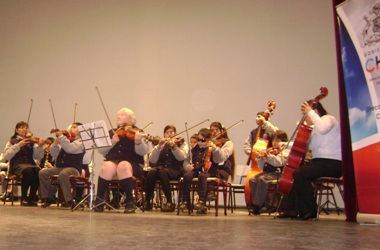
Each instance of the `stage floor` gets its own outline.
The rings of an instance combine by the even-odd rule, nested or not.
[[[345,215],[333,213],[329,215],[321,214],[319,221],[301,221],[285,219],[274,219],[273,215],[263,214],[259,216],[248,216],[247,211],[241,208],[225,216],[220,208],[220,215],[216,217],[213,209],[206,215],[201,215],[182,213],[178,216],[174,213],[163,213],[157,210],[142,213],[139,209],[135,214],[124,214],[122,209],[120,213],[113,211],[106,211],[102,213],[96,213],[88,209],[73,211],[53,205],[45,209],[38,207],[20,207],[17,201],[14,206],[0,204],[0,213],[2,218],[0,239],[0,249],[146,249],[150,248],[161,249],[285,249],[378,249],[380,244],[380,230],[379,226],[360,225],[356,223],[345,222]]]

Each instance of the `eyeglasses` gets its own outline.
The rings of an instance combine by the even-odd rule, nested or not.
[[[206,139],[204,138],[199,138],[199,141],[202,142],[206,142]]]

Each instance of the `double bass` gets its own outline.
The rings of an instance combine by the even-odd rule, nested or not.
[[[309,139],[312,132],[312,128],[304,123],[307,114],[304,114],[296,129],[291,138],[295,138],[282,174],[279,182],[278,191],[283,194],[289,195],[293,185],[294,180],[293,175],[294,171],[301,165],[304,160],[307,151]],[[321,87],[319,95],[315,97],[311,106],[312,108],[322,99],[328,94],[328,89],[325,87]]]
[[[259,152],[268,148],[269,141],[265,138],[260,137],[262,129],[262,125],[259,125],[257,129],[256,135],[254,140],[253,141],[254,144],[251,151],[250,159],[249,159],[251,163],[251,169],[247,175],[245,183],[244,194],[245,192],[245,200],[248,207],[252,206],[252,201],[250,184],[249,183],[251,178],[252,178],[263,171],[258,168],[258,164],[256,160],[256,153],[254,152]],[[277,107],[275,102],[271,100],[272,101],[268,101],[268,108],[264,113],[265,118],[268,119],[273,110]]]

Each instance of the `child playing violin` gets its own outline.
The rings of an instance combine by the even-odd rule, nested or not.
[[[284,164],[288,154],[290,150],[284,150],[287,144],[288,138],[287,133],[282,130],[277,130],[274,135],[272,142],[274,147],[267,149],[262,152],[256,152],[256,156],[259,167],[263,172],[256,175],[248,181],[251,189],[251,193],[253,206],[249,208],[249,212],[259,216],[261,209],[265,204],[268,187],[269,183],[274,180],[278,179],[283,169]],[[272,207],[268,207],[268,211],[274,212],[276,209],[275,205]]]
[[[41,198],[45,201],[41,208],[48,208],[54,201],[54,196],[57,189],[50,184],[50,177],[54,175],[58,175],[58,182],[63,194],[65,201],[67,207],[74,208],[76,202],[71,192],[70,177],[71,175],[80,176],[82,172],[82,164],[85,151],[83,143],[79,135],[79,126],[83,124],[75,121],[69,128],[70,140],[64,132],[57,129],[54,133],[57,137],[52,145],[51,144],[50,152],[53,158],[56,159],[55,167],[42,169],[39,173],[39,178],[41,186],[40,190],[41,192]]]
[[[36,165],[35,160],[40,160],[43,156],[43,149],[44,139],[38,139],[38,142],[33,142],[28,138],[26,138],[29,130],[29,126],[26,122],[20,121],[16,125],[14,134],[7,143],[4,150],[4,159],[9,161],[10,173],[21,178],[22,188],[22,197],[21,206],[37,206],[36,194],[39,186],[38,173],[41,169]],[[29,191],[29,198],[28,195],[28,189]]]
[[[149,161],[151,167],[146,177],[145,182],[146,205],[145,210],[152,210],[151,198],[152,198],[155,185],[157,179],[159,180],[167,202],[161,206],[161,212],[173,212],[175,208],[172,202],[172,195],[170,187],[170,180],[179,180],[183,174],[183,161],[187,158],[188,152],[188,144],[182,140],[173,138],[176,133],[176,128],[172,125],[167,125],[164,129],[164,138],[159,141],[158,145],[155,146],[150,154]]]
[[[194,209],[196,209],[198,214],[205,214],[207,210],[205,207],[207,192],[207,177],[217,177],[226,180],[230,177],[233,161],[231,157],[233,154],[233,143],[229,140],[221,147],[217,147],[212,141],[212,133],[210,129],[204,128],[198,132],[198,138],[199,140],[197,144],[191,151],[192,158],[188,157],[184,162],[184,167],[187,172],[184,175],[183,196],[182,198],[181,209],[190,208],[190,190],[192,179],[198,177],[197,192],[199,196],[199,201],[194,205]],[[217,122],[210,125],[212,130],[222,130],[222,125]],[[214,131],[214,133],[218,131]]]

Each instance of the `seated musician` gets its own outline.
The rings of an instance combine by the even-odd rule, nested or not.
[[[127,108],[122,108],[118,111],[116,123],[119,128],[116,131],[110,130],[110,134],[112,145],[112,147],[102,148],[98,148],[99,152],[105,156],[105,160],[100,171],[98,180],[97,197],[96,204],[94,208],[94,212],[103,212],[105,204],[100,201],[106,199],[106,192],[113,177],[117,176],[122,190],[126,196],[124,213],[135,213],[135,207],[133,194],[134,184],[133,176],[139,178],[143,177],[144,156],[149,150],[149,146],[148,141],[144,140],[144,136],[135,125],[136,123],[136,118],[134,112]]]
[[[51,145],[54,141],[54,138],[50,137],[46,138],[44,146],[44,155],[42,159],[40,160],[38,165],[39,165],[41,169],[44,168],[50,168],[54,166],[55,162],[53,158],[50,153],[50,149]]]
[[[43,145],[45,140],[40,138],[31,138],[27,137],[29,130],[29,126],[26,122],[20,121],[16,125],[14,134],[7,143],[4,150],[4,159],[9,162],[9,174],[16,175],[21,179],[21,191],[22,197],[21,206],[37,206],[37,192],[39,185],[38,173],[40,169],[34,161],[39,160],[43,157]],[[29,191],[29,197],[28,194],[28,189]]]
[[[8,177],[9,163],[6,161],[5,161],[3,153],[1,153],[0,156],[0,182],[2,186],[2,194],[0,198],[1,201],[5,201],[8,199],[10,200],[12,197],[14,201],[17,201],[18,199],[17,195],[18,193],[18,185],[14,186],[13,191],[13,195],[11,192],[11,186],[9,185],[8,184],[6,178]]]
[[[75,197],[72,197],[70,178],[71,175],[80,176],[82,172],[82,167],[83,157],[85,153],[85,149],[82,140],[80,139],[78,126],[83,124],[75,121],[68,129],[68,133],[64,135],[62,131],[58,130],[55,132],[56,138],[50,149],[50,153],[55,160],[56,158],[55,167],[49,168],[43,168],[39,173],[41,199],[45,201],[41,208],[48,208],[54,201],[54,196],[56,193],[56,188],[51,185],[51,176],[58,175],[58,183],[65,199],[65,206],[72,208],[76,205]]]
[[[186,171],[184,175],[183,196],[182,198],[181,209],[190,209],[190,190],[192,179],[198,177],[197,192],[199,196],[199,201],[194,205],[194,209],[196,209],[198,214],[204,214],[208,211],[205,206],[207,187],[207,177],[218,177],[224,180],[228,179],[231,173],[233,162],[231,155],[233,155],[233,143],[229,140],[227,135],[225,135],[225,140],[223,141],[223,145],[216,146],[212,141],[212,133],[210,129],[204,128],[198,132],[199,141],[196,146],[191,151],[191,160],[189,156],[184,162],[184,167]],[[211,125],[211,129],[223,129],[219,122],[217,126]]]
[[[294,180],[292,188],[289,195],[289,199],[290,206],[287,211],[279,215],[278,218],[296,218],[302,220],[307,220],[316,218],[317,214],[316,201],[314,195],[314,189],[311,183],[320,177],[333,177],[338,178],[342,176],[342,163],[340,127],[335,117],[327,113],[321,103],[313,104],[312,100],[303,103],[301,107],[302,114],[306,114],[305,123],[310,126],[314,125],[309,142],[309,148],[312,154],[312,159],[295,170],[293,174]],[[290,151],[289,158],[293,156]]]
[[[259,167],[263,172],[256,175],[248,181],[251,189],[252,200],[253,206],[250,210],[250,212],[259,216],[261,208],[265,205],[268,188],[269,183],[274,180],[278,179],[281,172],[282,172],[285,161],[289,152],[288,150],[284,150],[287,144],[288,138],[287,133],[282,130],[278,130],[274,133],[274,137],[272,141],[273,147],[265,150],[262,152],[256,152],[257,160]],[[272,212],[276,211],[276,207],[267,207],[268,211]]]
[[[197,144],[199,140],[198,135],[199,134],[193,134],[190,138],[190,149],[194,148]]]
[[[149,161],[151,167],[145,179],[145,189],[146,205],[145,210],[152,210],[151,200],[155,186],[156,180],[160,180],[160,184],[165,195],[167,203],[162,204],[161,211],[164,212],[173,212],[175,209],[172,199],[172,194],[170,186],[170,180],[179,180],[183,174],[183,161],[187,158],[188,152],[188,145],[182,138],[173,138],[176,134],[176,128],[172,125],[167,125],[164,129],[164,136],[154,148],[150,154]]]

